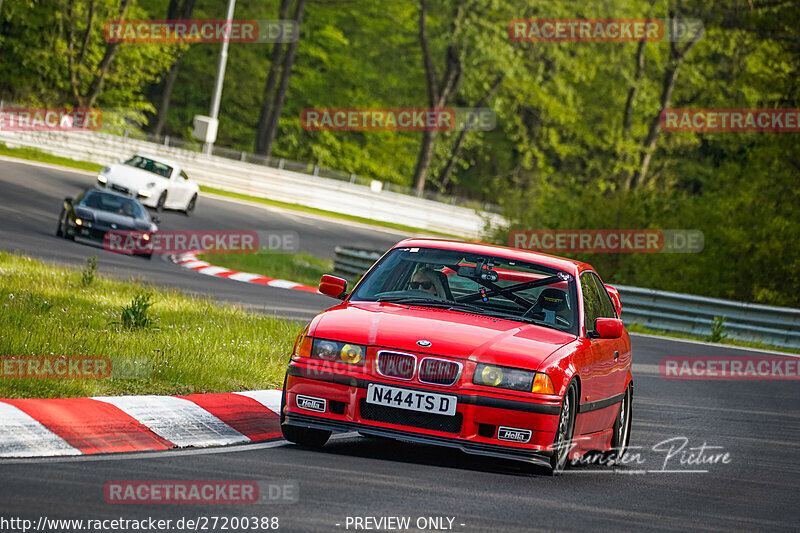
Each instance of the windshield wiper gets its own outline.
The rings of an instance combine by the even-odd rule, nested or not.
[[[395,296],[393,297],[382,297],[378,299],[379,302],[398,303],[413,305],[417,305],[433,307],[473,313],[483,314],[486,310],[480,306],[464,303],[456,302],[445,300],[437,300],[413,296]]]
[[[453,303],[444,300],[432,299],[415,296],[390,296],[378,298],[378,302],[414,304],[434,306],[446,305],[447,306],[453,305]]]

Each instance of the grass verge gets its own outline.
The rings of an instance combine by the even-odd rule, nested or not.
[[[9,148],[5,143],[0,143],[0,155],[64,166],[77,169],[98,172],[103,168],[103,165],[89,162],[72,160],[68,158],[51,155],[37,149],[24,147],[16,148]]]
[[[0,397],[38,397],[43,398],[130,394],[184,394],[200,392],[222,392],[280,387],[294,340],[302,325],[184,294],[179,291],[149,287],[135,281],[122,282],[72,269],[51,266],[24,256],[0,252],[0,355],[33,356],[109,356],[114,361],[147,362],[143,377],[132,379],[0,379]],[[148,294],[151,305],[143,305],[142,299]]]
[[[422,234],[460,240],[464,240],[464,237],[451,234],[418,228],[395,223],[380,221],[352,215],[299,205],[261,197],[227,191],[207,186],[201,185],[200,191],[213,194],[287,209],[366,224],[373,226],[383,227],[413,234]]]
[[[243,272],[259,274],[267,277],[283,279],[316,287],[322,275],[331,273],[333,269],[333,262],[302,252],[294,254],[199,254],[198,258],[211,264]]]
[[[653,329],[637,324],[626,324],[625,327],[629,333],[639,333],[663,337],[667,337],[699,341],[706,342],[710,342],[708,338],[698,335],[694,335],[678,332]],[[745,347],[763,350],[776,351],[788,353],[800,354],[800,349],[776,346],[760,342],[749,341],[733,339],[728,336],[719,341],[714,342],[720,344]]]

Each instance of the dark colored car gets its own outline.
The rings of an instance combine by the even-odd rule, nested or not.
[[[74,199],[65,197],[60,215],[56,235],[69,239],[103,244],[108,232],[132,231],[146,239],[157,230],[158,219],[149,215],[145,207],[134,199],[120,194],[97,190],[88,190]],[[149,259],[152,254],[142,254]]]

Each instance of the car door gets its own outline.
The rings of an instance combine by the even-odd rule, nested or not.
[[[183,209],[186,205],[188,201],[188,178],[180,168],[174,168],[171,174],[169,184],[168,203],[170,208],[179,209]]]
[[[618,393],[613,386],[616,366],[615,353],[618,339],[600,339],[595,336],[594,325],[597,318],[605,317],[614,318],[615,314],[612,302],[608,301],[612,313],[609,317],[609,309],[598,286],[597,277],[593,272],[587,271],[580,275],[585,327],[584,335],[588,346],[584,349],[583,366],[581,370],[581,385],[580,411],[583,415],[582,431],[586,434],[607,429],[610,419],[614,416],[611,410],[603,407],[604,401]]]
[[[631,355],[629,339],[625,333],[622,337],[615,339],[603,339],[605,345],[611,352],[613,356],[614,366],[614,370],[609,376],[607,386],[609,395],[616,395],[621,393],[625,384],[629,367],[631,363]],[[596,283],[602,306],[602,316],[610,318],[620,318],[613,300],[605,285],[596,273],[592,273],[592,277]]]

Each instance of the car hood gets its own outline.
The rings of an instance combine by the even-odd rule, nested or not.
[[[309,335],[316,337],[425,354],[449,356],[481,362],[512,366],[535,367],[557,349],[576,340],[576,336],[549,328],[508,320],[446,310],[394,304],[371,302],[343,303],[319,315],[312,322],[309,329]],[[430,347],[420,347],[417,343],[420,339],[431,343]]]
[[[113,183],[125,186],[133,190],[146,189],[148,183],[155,183],[157,187],[168,184],[168,179],[151,172],[124,164],[113,164],[105,175],[109,181],[109,183]]]

